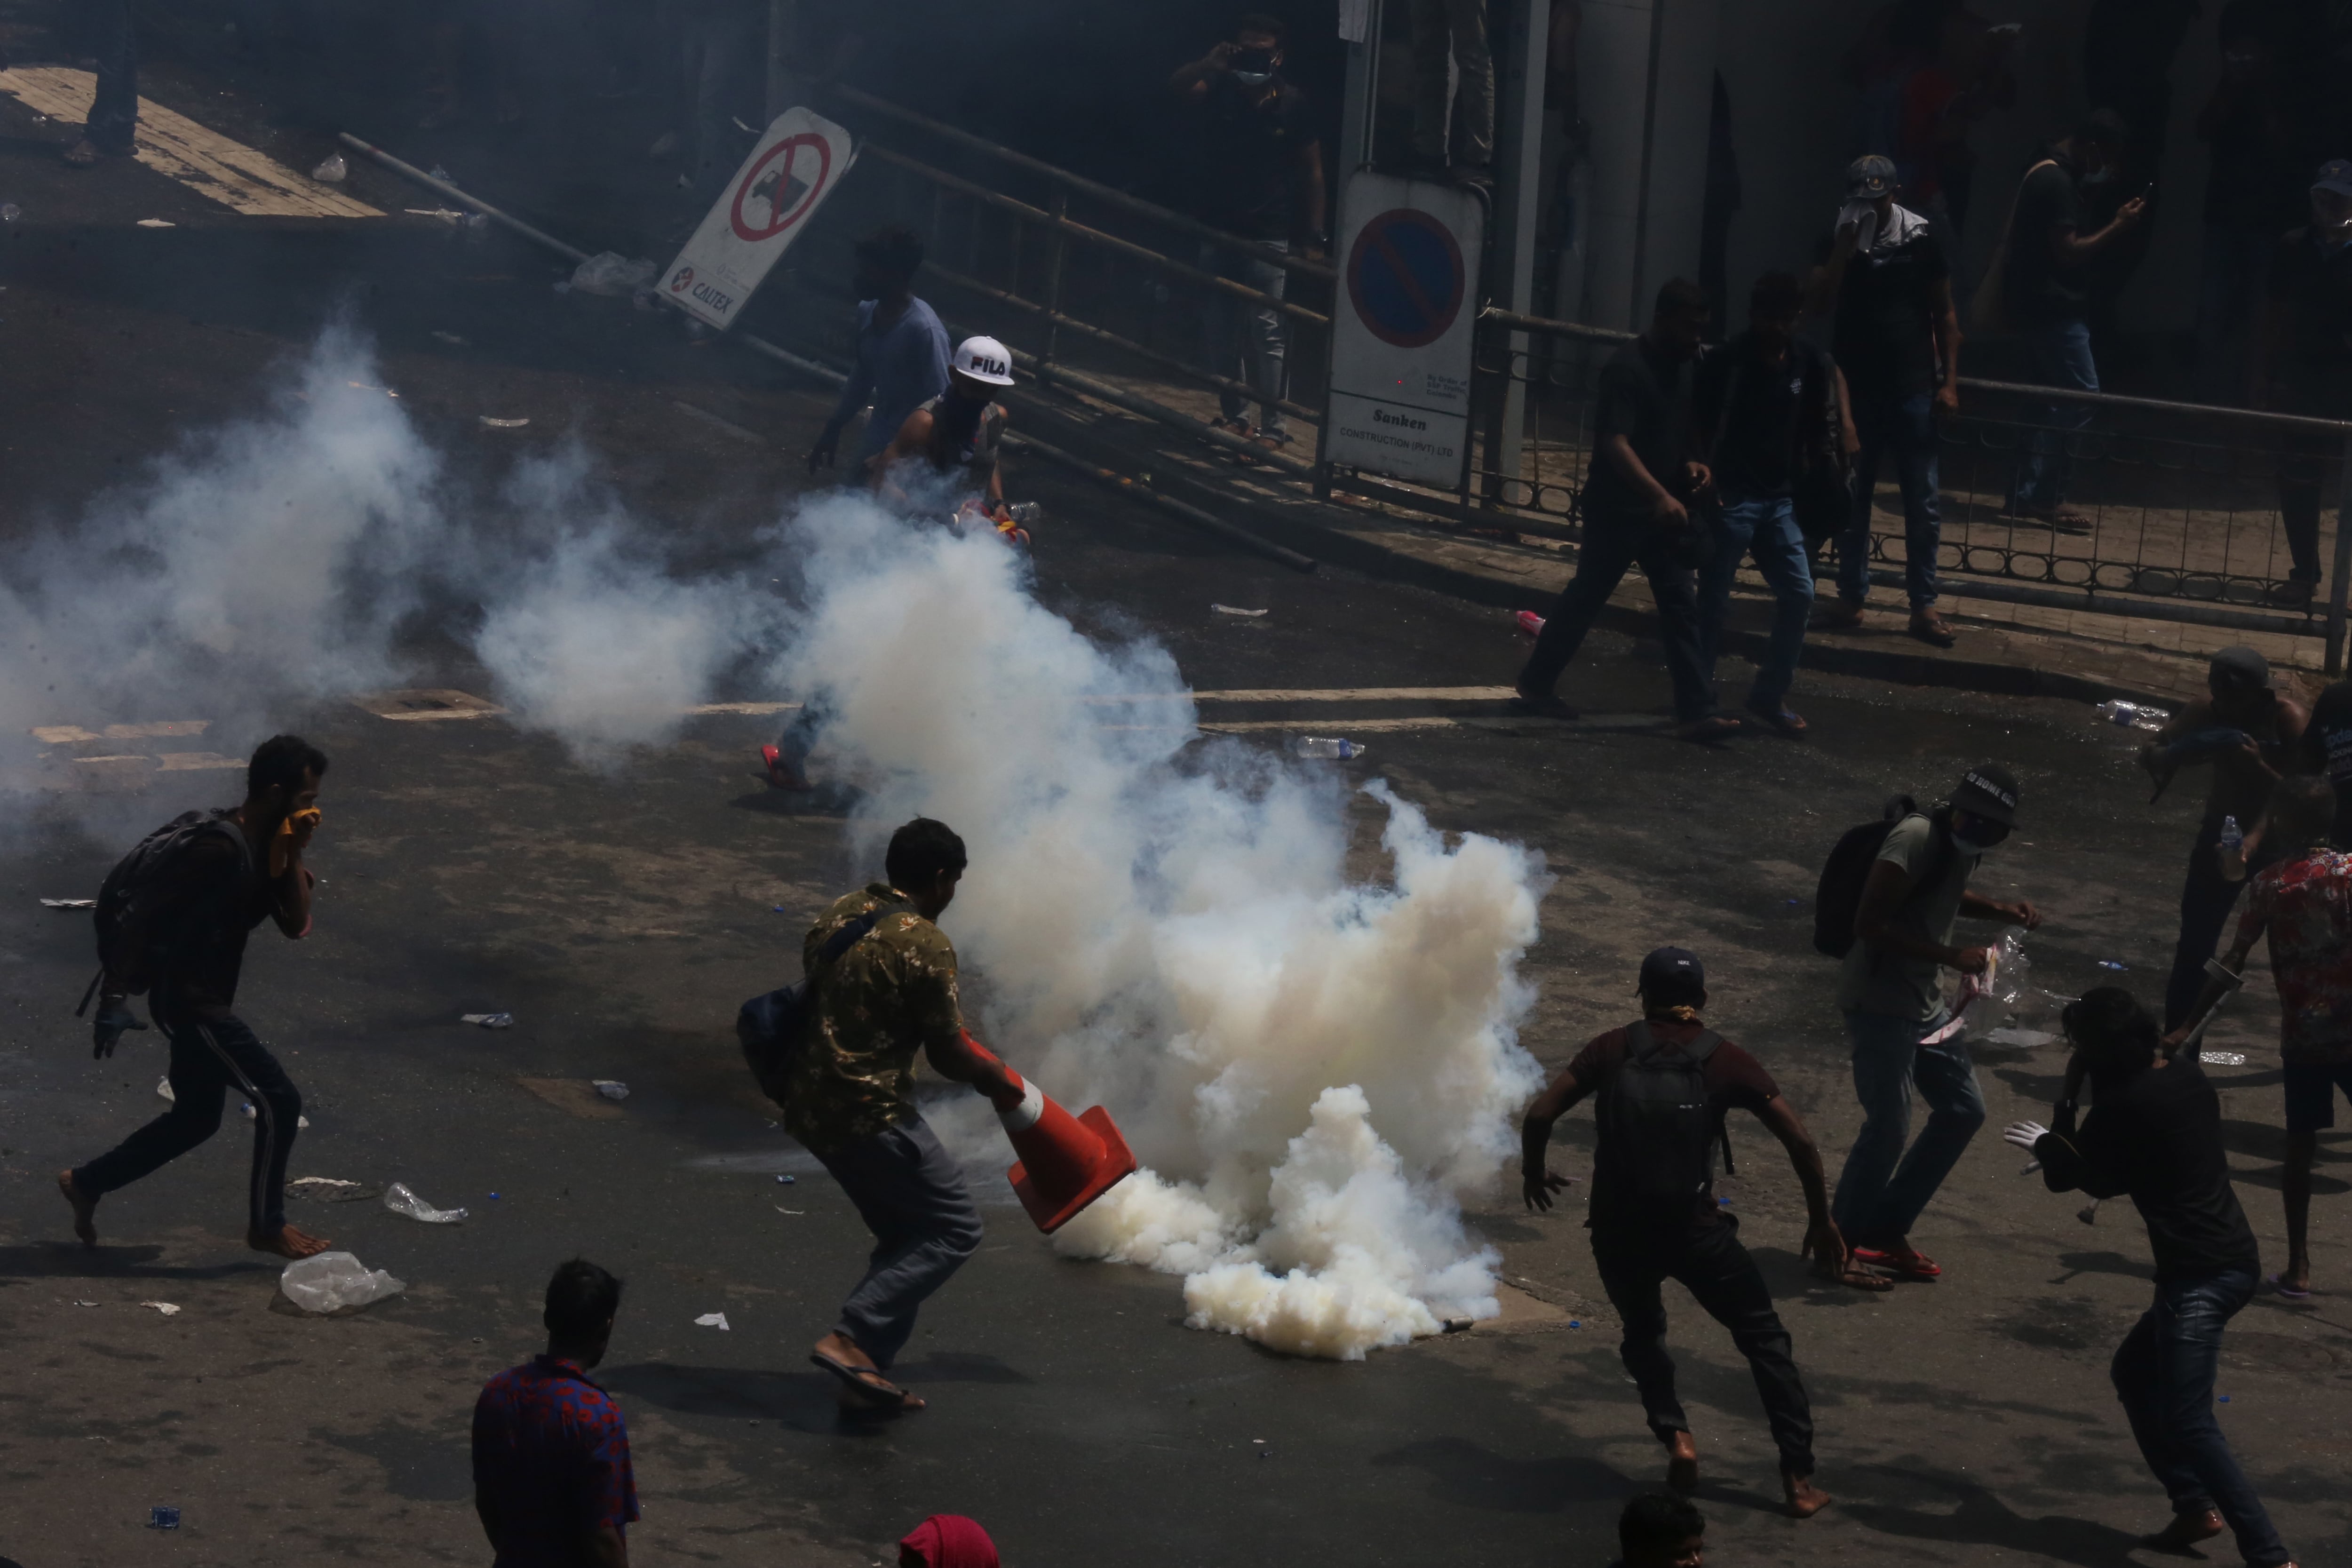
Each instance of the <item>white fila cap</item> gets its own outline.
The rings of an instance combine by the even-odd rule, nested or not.
[[[986,384],[1000,386],[1013,386],[1012,357],[1005,346],[993,337],[975,336],[966,340],[955,349],[951,363],[954,370]]]

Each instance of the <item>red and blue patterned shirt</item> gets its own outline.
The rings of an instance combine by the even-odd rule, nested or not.
[[[584,1563],[587,1539],[601,1528],[622,1528],[639,1518],[627,1436],[620,1410],[576,1362],[542,1355],[492,1377],[478,1399],[472,1427],[472,1458],[477,1496],[486,1501],[499,1531],[495,1568],[572,1568]]]
[[[2352,853],[2320,847],[2301,858],[2281,861],[2257,873],[2239,930],[2239,942],[2249,947],[2257,936],[2267,934],[2270,959],[2282,1008],[2282,1058],[2288,1063],[2337,1066],[2352,1064]]]

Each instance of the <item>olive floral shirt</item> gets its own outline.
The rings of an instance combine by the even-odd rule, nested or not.
[[[810,930],[803,942],[803,965],[814,993],[813,1031],[792,1073],[784,1117],[785,1130],[813,1152],[821,1153],[914,1119],[912,1061],[927,1041],[957,1036],[962,1026],[957,990],[957,962],[952,945],[934,923],[917,913],[905,894],[879,880],[836,900]],[[887,910],[869,931],[827,966],[820,954],[827,941],[845,925],[876,909]]]

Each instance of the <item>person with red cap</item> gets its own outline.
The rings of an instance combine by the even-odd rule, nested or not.
[[[939,1514],[929,1517],[899,1542],[899,1568],[999,1568],[999,1556],[992,1538],[977,1521],[964,1515]]]

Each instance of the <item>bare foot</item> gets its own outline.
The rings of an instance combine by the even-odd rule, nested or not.
[[[98,1198],[83,1194],[74,1182],[70,1169],[58,1172],[57,1178],[58,1190],[72,1207],[74,1234],[88,1247],[95,1247],[99,1243],[94,1223],[94,1214]]]
[[[1665,1439],[1669,1456],[1666,1483],[1669,1489],[1682,1492],[1693,1491],[1698,1484],[1698,1458],[1694,1440],[1686,1430],[1670,1433]]]
[[[2161,1531],[2141,1538],[2140,1544],[2153,1549],[2174,1552],[2187,1552],[2191,1546],[2222,1533],[2226,1526],[2217,1510],[2209,1509],[2200,1512],[2176,1514],[2170,1523]]]
[[[310,1237],[289,1224],[282,1226],[275,1237],[268,1237],[249,1232],[247,1245],[253,1250],[297,1260],[329,1250],[332,1244],[329,1239]]]
[[[1787,1510],[1791,1517],[1799,1519],[1810,1518],[1830,1504],[1832,1500],[1828,1494],[1813,1485],[1810,1478],[1784,1474],[1783,1479]]]

